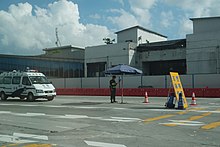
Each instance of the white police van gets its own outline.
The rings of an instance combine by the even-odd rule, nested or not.
[[[26,72],[16,71],[15,70],[11,72],[4,72],[0,74],[0,94],[1,100],[5,101],[9,97],[20,97],[20,99],[25,99],[25,97],[27,101],[33,101],[38,98],[45,98],[49,100],[49,101],[53,100],[56,95],[55,89],[53,85],[49,82],[43,73],[38,72],[35,70],[27,70]]]

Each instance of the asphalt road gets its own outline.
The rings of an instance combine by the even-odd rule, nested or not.
[[[190,106],[185,110],[169,109],[165,109],[164,104],[167,98],[149,98],[150,103],[147,104],[143,103],[144,98],[138,97],[124,97],[124,103],[120,104],[120,97],[118,97],[119,103],[110,103],[109,97],[98,97],[66,96],[57,96],[54,100],[49,102],[42,99],[35,102],[28,102],[16,99],[12,99],[7,101],[0,101],[0,147],[61,147],[145,147],[149,146],[162,147],[175,147],[180,146],[185,147],[199,147],[203,146],[220,147],[220,99],[209,98],[197,98],[197,106]],[[192,99],[188,99],[189,104]]]

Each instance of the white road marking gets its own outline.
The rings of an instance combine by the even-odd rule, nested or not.
[[[68,106],[64,106],[54,105],[46,105],[41,107],[45,107],[58,108],[66,108]]]
[[[206,113],[208,112],[213,113],[220,113],[220,111],[210,111],[200,110],[195,112]]]
[[[28,117],[29,116],[43,116],[47,114],[43,113],[26,113]]]
[[[85,143],[90,146],[101,147],[127,147],[125,145],[119,144],[106,143],[102,142],[88,141],[84,140]]]
[[[102,118],[93,118],[96,119],[106,121],[110,121],[123,122],[136,122],[142,120],[138,118],[130,118],[116,117],[104,118],[100,117]]]
[[[202,122],[197,121],[183,120],[168,120],[172,122],[186,123],[196,123],[201,124]]]
[[[64,115],[58,116],[59,115],[55,116],[52,117],[56,118],[61,118],[74,119],[84,118],[88,118],[88,116],[84,115],[66,115],[62,116]]]
[[[12,115],[21,116],[43,116],[47,114],[42,113],[12,113]]]
[[[22,139],[19,138],[19,137],[7,135],[0,135],[0,140],[1,142],[16,143],[20,144],[21,143],[30,143],[37,142],[37,141]]]
[[[73,105],[73,108],[77,108],[86,109],[100,109],[104,108],[105,109],[107,107],[94,107],[82,106],[76,106],[74,107]]]
[[[0,111],[0,114],[9,114],[17,116],[43,116],[47,114],[41,113],[15,113],[8,111]]]
[[[129,108],[119,108],[116,107],[112,109],[119,110],[124,110]]]
[[[10,114],[12,112],[8,111],[0,111],[0,114]]]
[[[14,106],[31,107],[43,107],[60,108],[71,108],[75,109],[73,108],[80,109],[111,109],[120,110],[124,111],[122,110],[131,111],[136,111],[136,109],[128,108],[111,107],[94,107],[90,106],[92,107],[86,106],[68,106],[52,105],[38,105],[22,104],[0,104],[0,105],[5,106]],[[178,112],[183,110],[169,109],[148,109],[148,111],[152,111],[167,112]],[[187,111],[191,111],[201,113],[211,112],[212,113],[220,113],[220,111],[210,111],[206,110],[208,111],[202,110],[190,110],[190,109]],[[201,107],[195,107],[198,108],[214,108],[218,107],[219,109],[219,106],[203,106]],[[11,113],[8,111],[0,111],[1,114],[1,112],[4,113]]]
[[[170,125],[175,125],[188,126],[201,126],[205,124],[196,124],[182,123],[177,123],[179,122],[175,123],[174,122],[172,123],[161,123],[159,124]]]
[[[136,118],[132,118],[120,117],[112,117],[110,118],[117,119],[128,120],[132,120],[139,121],[142,119]]]
[[[13,136],[18,137],[25,138],[29,138],[43,140],[48,140],[48,136],[42,135],[29,134],[19,133],[13,133]]]
[[[189,126],[199,126],[206,125],[204,123],[197,121],[182,120],[168,120],[172,122],[167,123],[160,123],[158,124],[167,125],[174,125]]]
[[[105,121],[109,121],[122,122],[137,122],[142,120],[138,118],[119,117],[112,117],[108,118],[104,117],[92,117],[85,115],[73,115],[69,114],[61,115],[52,115],[41,113],[15,113],[8,111],[0,111],[0,115],[1,113],[4,114],[8,114],[16,116],[30,117],[39,116],[44,116],[52,118],[65,119],[86,119],[84,118],[93,119]],[[28,123],[27,121],[26,123]]]

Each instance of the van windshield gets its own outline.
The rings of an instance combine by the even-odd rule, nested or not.
[[[46,77],[44,76],[31,76],[29,77],[33,85],[34,84],[50,84],[50,83]]]

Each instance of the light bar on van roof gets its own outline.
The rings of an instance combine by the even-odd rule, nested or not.
[[[38,70],[27,70],[27,72],[38,72]]]

